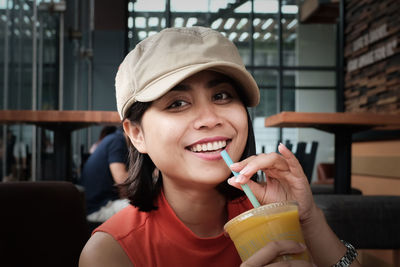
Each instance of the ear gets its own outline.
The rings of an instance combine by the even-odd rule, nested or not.
[[[123,122],[123,127],[126,134],[136,149],[141,153],[147,153],[144,135],[143,131],[140,125],[136,123],[133,123],[127,119],[126,118]]]

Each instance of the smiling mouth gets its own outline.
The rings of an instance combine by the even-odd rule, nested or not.
[[[199,144],[196,144],[187,148],[193,152],[212,152],[221,150],[225,148],[227,144],[227,141],[225,140],[221,141],[216,141]]]

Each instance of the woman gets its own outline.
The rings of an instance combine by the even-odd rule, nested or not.
[[[332,266],[344,258],[353,257],[328,226],[321,211],[316,207],[306,178],[299,163],[291,152],[282,145],[278,146],[281,155],[275,153],[255,155],[254,136],[246,106],[256,106],[259,101],[259,90],[253,78],[245,69],[235,46],[219,33],[207,28],[195,27],[167,29],[141,42],[123,61],[116,76],[117,107],[123,122],[124,130],[130,141],[130,176],[122,188],[132,204],[107,221],[95,231],[83,250],[80,259],[80,266],[239,266],[241,261],[231,240],[224,234],[223,227],[228,220],[252,207],[240,188],[240,184],[248,183],[261,204],[293,199],[298,202],[300,219],[307,247],[315,263],[319,266]],[[271,243],[259,251],[241,265],[246,266],[279,266],[286,263],[271,263],[278,255],[300,253],[307,249],[302,245],[288,240]],[[230,167],[241,174],[238,178],[230,178],[230,171],[219,154],[225,148],[236,163]],[[262,170],[268,178],[266,184],[258,184],[254,178],[258,170]],[[312,266],[309,262],[293,261],[291,266]],[[360,266],[354,260],[352,266]]]

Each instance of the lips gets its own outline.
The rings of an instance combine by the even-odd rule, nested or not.
[[[226,147],[227,143],[227,140],[220,140],[216,141],[213,141],[198,143],[188,147],[189,150],[193,152],[211,152],[215,151],[220,150]]]

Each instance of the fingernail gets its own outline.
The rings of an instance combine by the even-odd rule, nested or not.
[[[244,175],[245,173],[246,175],[249,170],[249,166],[245,166],[239,173]]]
[[[229,167],[229,168],[233,168],[237,166],[239,164],[237,163],[232,163]]]
[[[242,182],[244,179],[243,175],[241,174],[235,177],[235,181],[238,183]]]

